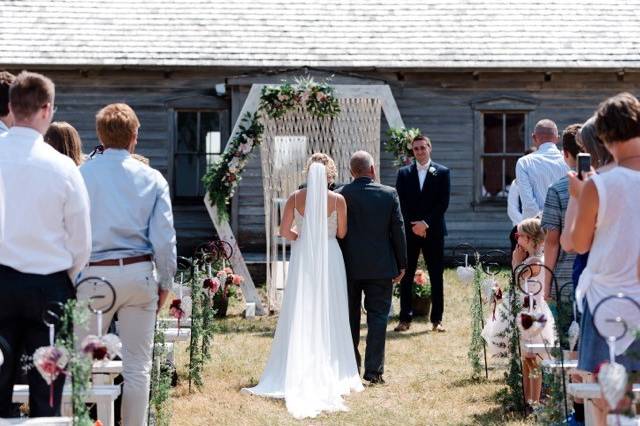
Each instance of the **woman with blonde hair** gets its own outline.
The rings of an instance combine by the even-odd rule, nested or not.
[[[76,165],[80,166],[83,161],[83,156],[81,151],[82,143],[79,135],[76,129],[67,122],[52,122],[44,136],[44,141],[48,143],[60,153],[69,157],[73,160]]]
[[[335,180],[337,172],[333,161],[327,154],[317,153],[312,155],[307,164],[307,186],[291,194],[286,202],[279,234],[291,242],[291,253],[283,302],[269,358],[259,382],[256,386],[241,391],[255,395],[284,399],[288,410],[295,418],[315,417],[322,411],[347,411],[342,396],[363,389],[356,363],[350,332],[346,273],[342,253],[336,239],[344,237],[347,229],[347,206],[342,195],[328,191],[327,185]]]

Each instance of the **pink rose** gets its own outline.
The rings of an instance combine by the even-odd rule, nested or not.
[[[327,99],[327,95],[325,93],[318,91],[320,92],[316,92],[316,99],[318,102],[322,102],[326,100]]]
[[[238,275],[233,275],[233,277],[232,281],[234,285],[239,286],[244,280],[242,276]]]

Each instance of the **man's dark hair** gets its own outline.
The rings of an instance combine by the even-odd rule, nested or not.
[[[29,119],[48,103],[53,103],[55,95],[55,87],[52,81],[43,75],[26,71],[22,71],[16,78],[11,86],[10,93],[10,104],[14,117],[18,120]]]
[[[598,135],[603,142],[608,143],[615,143],[624,142],[630,139],[640,136],[640,103],[636,97],[629,93],[624,92],[609,98],[600,104],[596,113],[596,127]]]
[[[581,143],[579,143],[576,137],[582,126],[579,122],[568,126],[563,130],[562,137],[562,146],[563,150],[569,153],[573,158],[577,158],[577,154],[584,152],[584,148]]]
[[[9,93],[11,84],[16,80],[14,75],[6,71],[0,71],[0,117],[8,116],[9,112]]]
[[[417,135],[412,141],[412,143],[418,141],[425,141],[430,148],[432,145],[431,141],[430,140],[427,136],[421,135]]]

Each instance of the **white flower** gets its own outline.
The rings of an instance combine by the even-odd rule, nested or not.
[[[408,150],[412,150],[412,142],[408,142],[407,144],[407,148]]]
[[[250,153],[252,149],[252,145],[248,143],[244,143],[239,145],[239,150],[242,154],[246,155]]]
[[[435,176],[436,174],[437,176],[437,174],[436,170],[434,166],[430,166],[428,171]]]

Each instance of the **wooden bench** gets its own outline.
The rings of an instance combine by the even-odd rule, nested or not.
[[[559,347],[555,346],[546,345],[542,343],[537,343],[533,344],[526,344],[524,345],[524,349],[527,353],[542,354],[550,354],[552,350],[557,349],[559,349]]]
[[[46,417],[28,418],[0,418],[0,426],[11,425],[28,425],[51,426],[71,426],[73,423],[73,419],[70,417]]]
[[[164,332],[165,342],[169,343],[173,343],[183,341],[190,341],[191,335],[191,330],[187,328],[167,328]]]
[[[543,360],[541,364],[542,368],[555,369],[564,367],[565,370],[570,370],[577,369],[578,364],[578,360],[565,360],[563,364],[560,360],[551,359],[547,360]]]
[[[119,385],[94,385],[89,390],[86,402],[96,404],[97,408],[97,418],[102,422],[104,426],[115,426],[115,421],[114,402],[121,393],[121,389]],[[27,403],[29,398],[29,389],[28,385],[14,385],[13,392],[13,403]],[[69,410],[71,402],[71,386],[65,385],[63,392],[63,414],[67,414]]]
[[[593,405],[593,400],[603,398],[600,386],[598,383],[570,383],[567,387],[568,394],[575,398],[579,398],[584,399],[585,415],[585,426],[595,426],[596,424],[594,410],[598,409]],[[632,384],[632,392],[635,394],[640,394],[640,384]]]
[[[113,384],[113,380],[122,373],[123,369],[123,365],[121,359],[116,361],[99,361],[94,363],[92,367],[92,383],[95,385],[108,385]]]
[[[640,426],[640,416],[633,417],[629,417],[622,415],[612,414],[607,415],[607,426]]]
[[[175,318],[161,318],[157,320],[164,325],[171,328],[176,328],[177,330],[178,324],[178,320]],[[181,332],[183,328],[190,328],[192,323],[192,322],[191,318],[180,319],[180,324]]]

